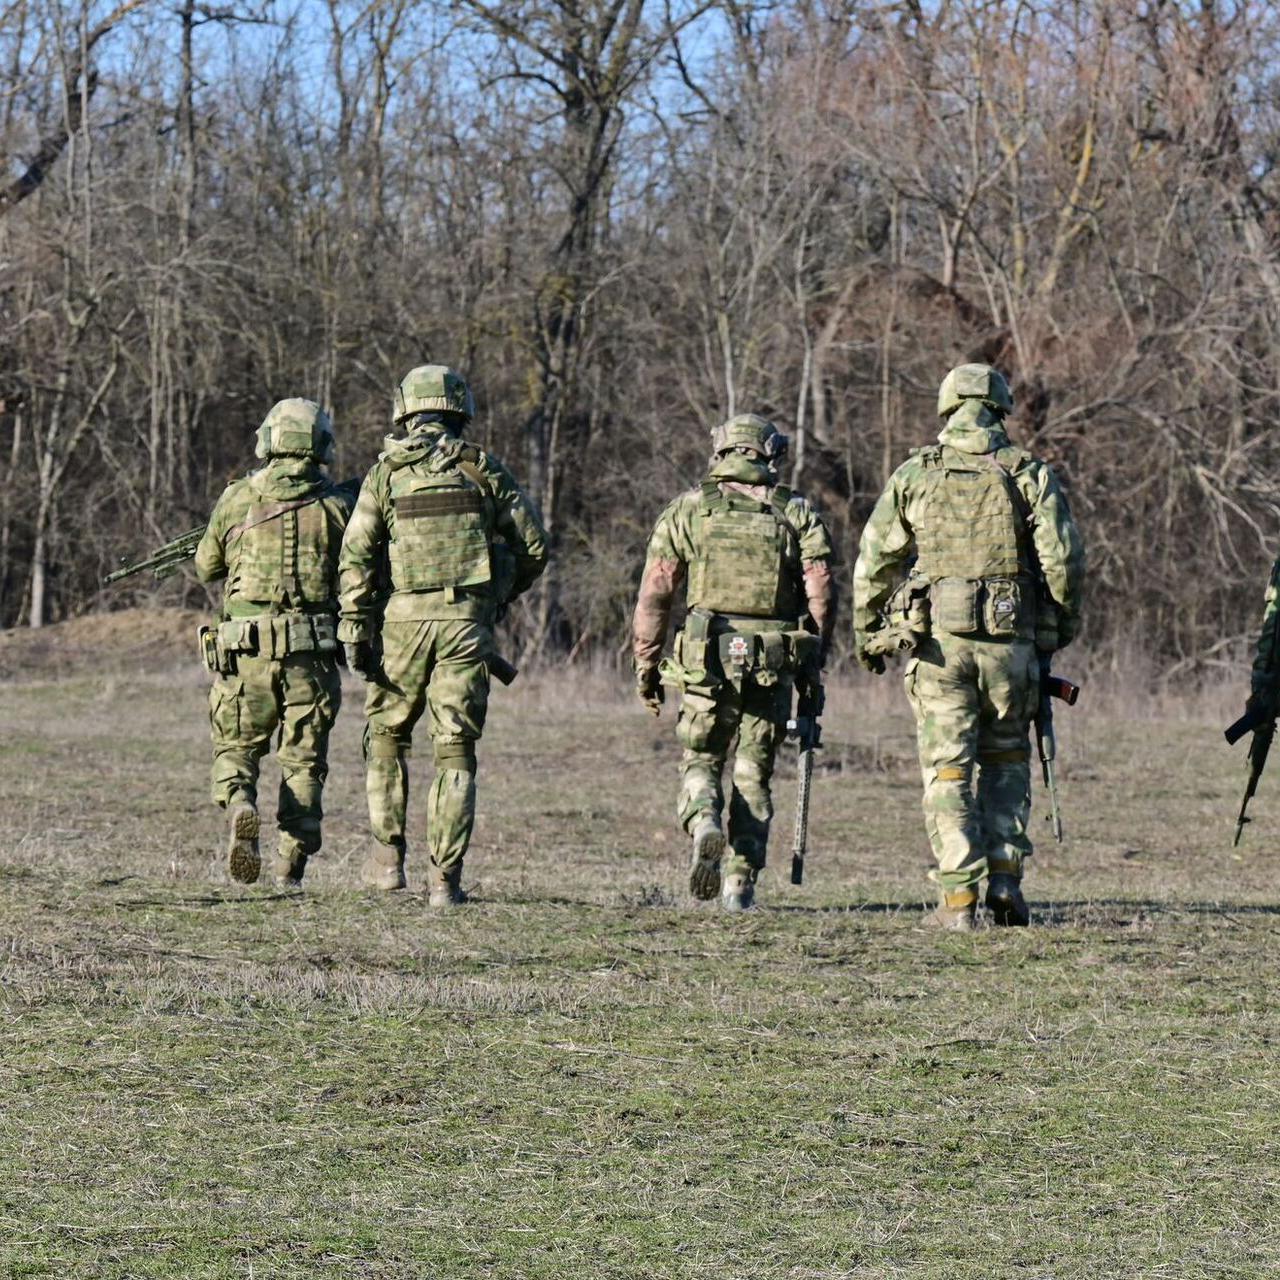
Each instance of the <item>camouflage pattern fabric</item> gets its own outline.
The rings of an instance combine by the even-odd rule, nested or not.
[[[278,755],[282,773],[278,815],[283,859],[315,853],[321,846],[322,791],[327,774],[328,737],[341,703],[340,680],[336,665],[336,574],[341,540],[354,500],[350,491],[332,483],[311,459],[282,456],[228,487],[216,505],[196,553],[195,567],[202,582],[225,579],[220,636],[226,638],[235,670],[218,675],[209,696],[213,745],[212,798],[224,808],[242,800],[256,804],[259,763],[278,729]]]
[[[773,814],[771,783],[777,751],[785,736],[792,694],[791,678],[787,675],[764,687],[748,676],[740,682],[725,681],[710,689],[686,688],[682,694],[676,733],[683,748],[677,817],[690,834],[702,816],[723,814],[722,773],[736,738],[726,833],[729,849],[722,864],[723,875],[746,874],[752,877],[765,865],[770,824]]]
[[[966,888],[992,872],[1018,875],[1032,848],[1026,833],[1029,808],[1029,727],[1038,703],[1038,650],[1052,651],[1069,643],[1078,630],[1084,570],[1083,544],[1051,468],[1010,443],[1000,413],[978,399],[963,399],[938,436],[941,448],[916,451],[891,477],[864,530],[854,574],[854,639],[861,654],[876,631],[887,627],[886,609],[918,552],[928,571],[916,563],[906,586],[926,592],[929,603],[919,645],[906,670],[907,689],[917,721],[926,824],[938,868],[935,877],[950,891]],[[950,468],[954,477],[940,489],[940,474]]]
[[[1278,685],[1280,681],[1276,648],[1277,643],[1276,630],[1280,613],[1280,558],[1273,565],[1264,597],[1263,617],[1252,668],[1251,688],[1253,697],[1275,702]]]
[[[788,671],[754,662],[730,679],[719,658],[719,640],[731,631],[746,636],[798,628],[807,612],[825,655],[835,617],[835,587],[830,568],[831,540],[819,516],[803,497],[777,488],[775,472],[765,459],[730,453],[714,460],[707,482],[677,497],[662,513],[651,536],[633,623],[633,654],[638,672],[655,667],[663,650],[676,593],[687,578],[689,607],[714,608],[706,660],[699,663],[680,633],[675,660],[662,665],[682,692],[677,734],[683,747],[678,817],[690,834],[702,816],[724,812],[722,774],[736,739],[727,833],[731,848],[723,864],[724,875],[755,873],[764,865],[772,809],[770,786],[777,749],[785,734],[793,684]],[[707,501],[714,488],[735,508],[740,504],[745,521],[724,521],[724,510]],[[771,617],[741,615],[762,613],[766,600]]]
[[[906,666],[905,686],[916,720],[926,828],[937,863],[937,880],[948,892],[976,883],[992,871],[1020,876],[1023,860],[1033,852],[1027,829],[1030,806],[1030,749],[1027,729],[1038,707],[1039,667],[1035,646],[1030,640],[996,641],[941,634],[924,640]]]
[[[406,758],[415,723],[426,709],[437,769],[427,804],[428,845],[433,863],[443,871],[459,866],[469,844],[475,809],[475,744],[483,731],[489,686],[486,658],[494,651],[492,629],[503,607],[535,582],[547,563],[547,535],[535,508],[499,460],[432,424],[386,440],[384,451],[366,477],[341,549],[339,638],[345,645],[381,640],[382,672],[368,688],[366,747],[367,785],[372,830],[381,845],[404,851],[408,777]],[[510,573],[499,572],[499,560],[514,567]]]
[[[216,678],[209,699],[213,743],[212,800],[224,809],[243,801],[256,805],[260,761],[278,730],[277,757],[281,771],[277,816],[282,861],[296,861],[299,855],[314,855],[321,847],[322,793],[327,774],[327,751],[330,732],[341,707],[341,680],[333,657],[301,655],[280,660],[240,656],[235,674]]]
[[[427,800],[427,843],[432,862],[444,872],[462,859],[469,845],[475,814],[476,743],[484,730],[490,678],[486,661],[493,648],[493,633],[486,625],[464,621],[387,622],[382,629],[382,673],[368,688],[365,709],[367,720],[365,739],[366,780],[371,826],[376,840],[401,852],[405,851],[409,751],[415,726],[425,710],[434,751],[435,776]]]

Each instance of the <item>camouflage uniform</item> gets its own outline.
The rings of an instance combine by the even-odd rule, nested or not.
[[[327,740],[340,706],[340,683],[336,663],[336,576],[339,547],[354,501],[353,491],[332,484],[317,464],[331,459],[333,439],[327,416],[310,401],[294,399],[277,403],[259,430],[257,455],[269,459],[262,468],[231,484],[220,497],[196,552],[195,567],[202,582],[226,579],[220,623],[207,639],[206,660],[217,673],[209,698],[213,745],[212,793],[214,801],[232,813],[231,870],[236,879],[252,883],[259,874],[256,804],[260,761],[275,734],[282,776],[278,806],[280,840],[275,872],[280,879],[300,881],[307,861],[321,846],[321,795],[327,772]]]
[[[1267,707],[1275,705],[1277,700],[1277,683],[1280,678],[1280,663],[1277,659],[1277,645],[1280,641],[1275,631],[1280,620],[1280,559],[1277,559],[1272,568],[1264,599],[1263,617],[1252,666],[1250,703],[1258,702]]]
[[[432,904],[461,901],[460,876],[474,821],[476,745],[485,723],[494,627],[501,610],[541,574],[547,558],[546,534],[537,513],[506,468],[496,458],[458,438],[455,432],[473,415],[470,393],[456,372],[427,365],[408,374],[397,394],[396,422],[408,427],[405,437],[387,436],[382,455],[367,475],[342,547],[339,639],[348,647],[351,664],[367,676],[365,752],[369,809],[375,844],[365,868],[366,883],[383,888],[403,888],[409,750],[414,726],[426,710],[437,772],[426,804]]]
[[[1077,630],[1084,563],[1083,546],[1051,468],[1010,443],[1002,421],[1012,402],[1003,378],[985,365],[968,365],[952,371],[942,385],[938,412],[947,419],[937,445],[918,450],[892,475],[862,534],[854,575],[854,622],[859,658],[873,670],[883,671],[882,653],[903,644],[914,648],[904,678],[916,719],[927,830],[938,866],[935,876],[945,893],[939,921],[960,928],[971,922],[980,879],[990,875],[988,902],[1000,923],[1026,923],[1026,909],[1018,885],[1032,846],[1027,834],[1030,800],[1028,729],[1039,700],[1041,657],[1070,642]]]
[[[659,678],[682,693],[676,734],[683,748],[678,817],[695,844],[691,888],[696,897],[714,897],[724,883],[724,904],[732,910],[751,905],[754,883],[765,862],[772,807],[770,787],[776,751],[785,734],[793,682],[802,668],[816,679],[834,623],[835,593],[830,567],[831,543],[822,521],[805,499],[778,484],[776,467],[786,443],[770,422],[743,414],[715,429],[713,462],[704,483],[676,498],[662,513],[651,536],[633,624],[633,651],[639,694],[655,712],[662,696]],[[674,598],[686,578],[689,613],[675,640],[673,656],[659,664]],[[724,858],[722,769],[737,738],[728,815],[728,855]],[[807,612],[812,630],[803,627]]]

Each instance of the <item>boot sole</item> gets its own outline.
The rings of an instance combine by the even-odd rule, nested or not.
[[[720,895],[722,879],[720,865],[726,845],[725,837],[721,832],[715,831],[701,838],[695,849],[695,859],[690,874],[690,892],[696,898],[702,900],[713,900]]]
[[[998,927],[1027,927],[1029,923],[1029,910],[1024,903],[1020,908],[1013,900],[987,897],[986,907],[991,911],[994,924]]]
[[[252,884],[258,880],[261,869],[261,858],[257,846],[260,828],[259,818],[256,811],[246,806],[240,806],[232,817],[230,840],[228,851],[228,870],[232,879],[242,884]]]

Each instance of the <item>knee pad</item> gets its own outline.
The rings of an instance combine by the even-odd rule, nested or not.
[[[464,740],[462,741],[437,741],[433,743],[434,762],[438,769],[450,769],[475,774],[477,766],[474,740]]]

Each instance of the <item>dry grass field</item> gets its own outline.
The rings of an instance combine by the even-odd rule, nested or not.
[[[785,884],[793,773],[789,756],[779,781],[778,837],[757,913],[730,919],[684,896],[685,847],[672,818],[676,756],[670,708],[657,723],[602,678],[542,677],[496,692],[481,759],[481,815],[466,879],[474,904],[445,918],[427,914],[419,893],[374,897],[355,887],[364,840],[358,685],[350,684],[333,757],[326,849],[301,895],[231,885],[220,864],[220,816],[207,804],[203,678],[189,664],[101,676],[68,662],[54,679],[9,652],[0,710],[0,1275],[18,1277],[611,1277],[809,1280],[860,1277],[1218,1277],[1280,1274],[1278,1050],[1280,769],[1264,782],[1242,857],[1229,849],[1243,761],[1220,741],[1225,702],[1117,705],[1096,682],[1061,725],[1068,845],[1042,849],[1028,878],[1034,928],[938,938],[920,928],[928,864],[906,708],[897,688],[863,682],[834,692],[815,797],[809,884]],[[429,750],[414,763],[419,820]]]

